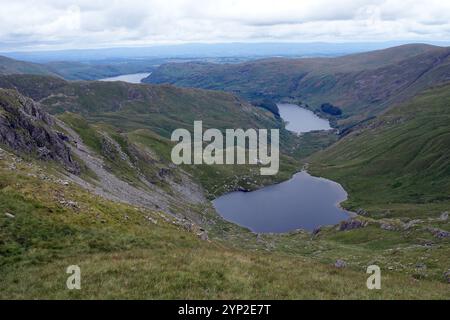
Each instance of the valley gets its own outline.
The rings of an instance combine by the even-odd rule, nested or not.
[[[449,117],[449,49],[425,45],[409,45],[384,50],[334,58],[269,59],[231,64],[218,64],[190,62],[164,64],[155,68],[143,84],[118,81],[69,81],[34,69],[0,76],[0,236],[1,298],[91,298],[296,299],[308,298],[327,299],[348,298],[371,299],[449,299],[450,225],[447,212],[450,208]],[[193,130],[194,121],[201,119],[205,128],[280,129],[280,172],[275,176],[260,176],[260,165],[174,165],[170,159],[172,131],[178,128]],[[240,205],[259,204],[247,209],[251,222],[218,215],[215,208],[223,197],[242,197]],[[64,290],[64,266],[78,263],[87,277],[84,291]],[[370,291],[365,287],[367,265],[378,264],[383,271],[383,291]],[[282,217],[279,226],[271,214],[286,205],[294,218],[308,200],[312,206],[304,211],[309,223],[290,222],[289,217]],[[286,114],[293,114],[308,125],[315,121],[318,127],[306,128],[292,120],[286,125]],[[262,214],[259,219],[273,228],[256,228],[251,215]],[[272,188],[282,190],[273,198],[263,193]],[[278,104],[279,115],[270,106],[265,100]],[[295,182],[300,184],[287,191],[282,188]],[[300,187],[308,190],[302,198],[297,194]],[[349,220],[345,210],[355,212]],[[344,209],[336,207],[341,200]]]

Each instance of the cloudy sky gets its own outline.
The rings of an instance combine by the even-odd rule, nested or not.
[[[249,42],[282,41],[308,42],[315,41],[342,42],[401,40],[446,41],[450,40],[450,1],[446,0],[290,0],[129,0],[125,1],[113,0],[0,0],[0,50],[68,49],[73,48],[89,48],[123,46],[134,46],[194,42]]]

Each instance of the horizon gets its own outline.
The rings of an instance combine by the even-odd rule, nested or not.
[[[335,57],[387,49],[407,45],[427,45],[441,47],[450,47],[450,41],[382,41],[360,42],[286,42],[239,42],[189,43],[162,45],[121,47],[87,48],[51,50],[12,51],[0,52],[0,56],[22,61],[41,63],[64,61],[76,61],[81,62],[111,60],[122,60],[126,61],[152,59],[178,59],[239,58],[250,58],[285,57],[299,58],[316,57]]]

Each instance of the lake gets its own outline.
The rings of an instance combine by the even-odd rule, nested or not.
[[[312,176],[305,171],[296,174],[289,180],[276,185],[268,186],[252,192],[233,192],[222,196],[213,201],[216,211],[226,220],[247,228],[254,232],[261,233],[283,233],[301,229],[311,231],[320,226],[337,224],[342,221],[346,220],[350,217],[349,213],[339,207],[339,204],[347,199],[347,194],[340,184],[326,179]],[[287,129],[298,133],[320,130],[331,130],[328,120],[322,119],[310,111],[293,104],[278,104],[281,116],[287,123]]]
[[[213,205],[222,217],[226,220],[247,228],[254,232],[261,233],[283,233],[299,229],[311,231],[320,226],[336,224],[349,218],[349,214],[339,207],[339,203],[347,199],[347,193],[338,183],[322,178],[314,177],[304,171],[296,174],[289,180],[276,185],[269,186],[253,192],[233,192],[220,197],[213,201]]]
[[[281,103],[276,105],[278,106],[281,118],[286,122],[287,122],[286,129],[298,133],[302,133],[319,130],[328,130],[332,129],[328,120],[319,117],[311,111],[294,104],[281,104]]]
[[[141,79],[142,80],[150,75],[152,73],[137,73],[135,74],[128,74],[112,77],[101,79],[98,80],[101,81],[121,81],[131,83],[141,83]]]

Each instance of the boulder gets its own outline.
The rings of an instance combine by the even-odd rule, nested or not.
[[[440,239],[448,238],[450,235],[450,233],[444,230],[443,230],[436,228],[427,228],[427,230],[433,234],[436,237]]]
[[[386,223],[383,223],[380,225],[381,229],[389,231],[395,231],[396,229],[395,227],[391,225]]]
[[[208,235],[206,231],[204,231],[200,233],[199,232],[198,237],[203,241],[208,241],[209,239]]]
[[[444,278],[446,281],[446,282],[450,284],[450,269],[448,269],[447,272],[444,273]]]
[[[449,216],[449,213],[447,212],[443,212],[440,217],[440,220],[443,221],[447,221]]]
[[[12,214],[8,212],[5,212],[5,216],[9,218],[14,218],[16,217]]]
[[[347,265],[347,264],[344,260],[340,259],[339,259],[335,262],[334,266],[339,269],[345,268]]]
[[[339,224],[338,229],[340,231],[345,231],[362,228],[366,227],[368,224],[368,222],[354,219],[349,219],[351,220],[343,221]]]

